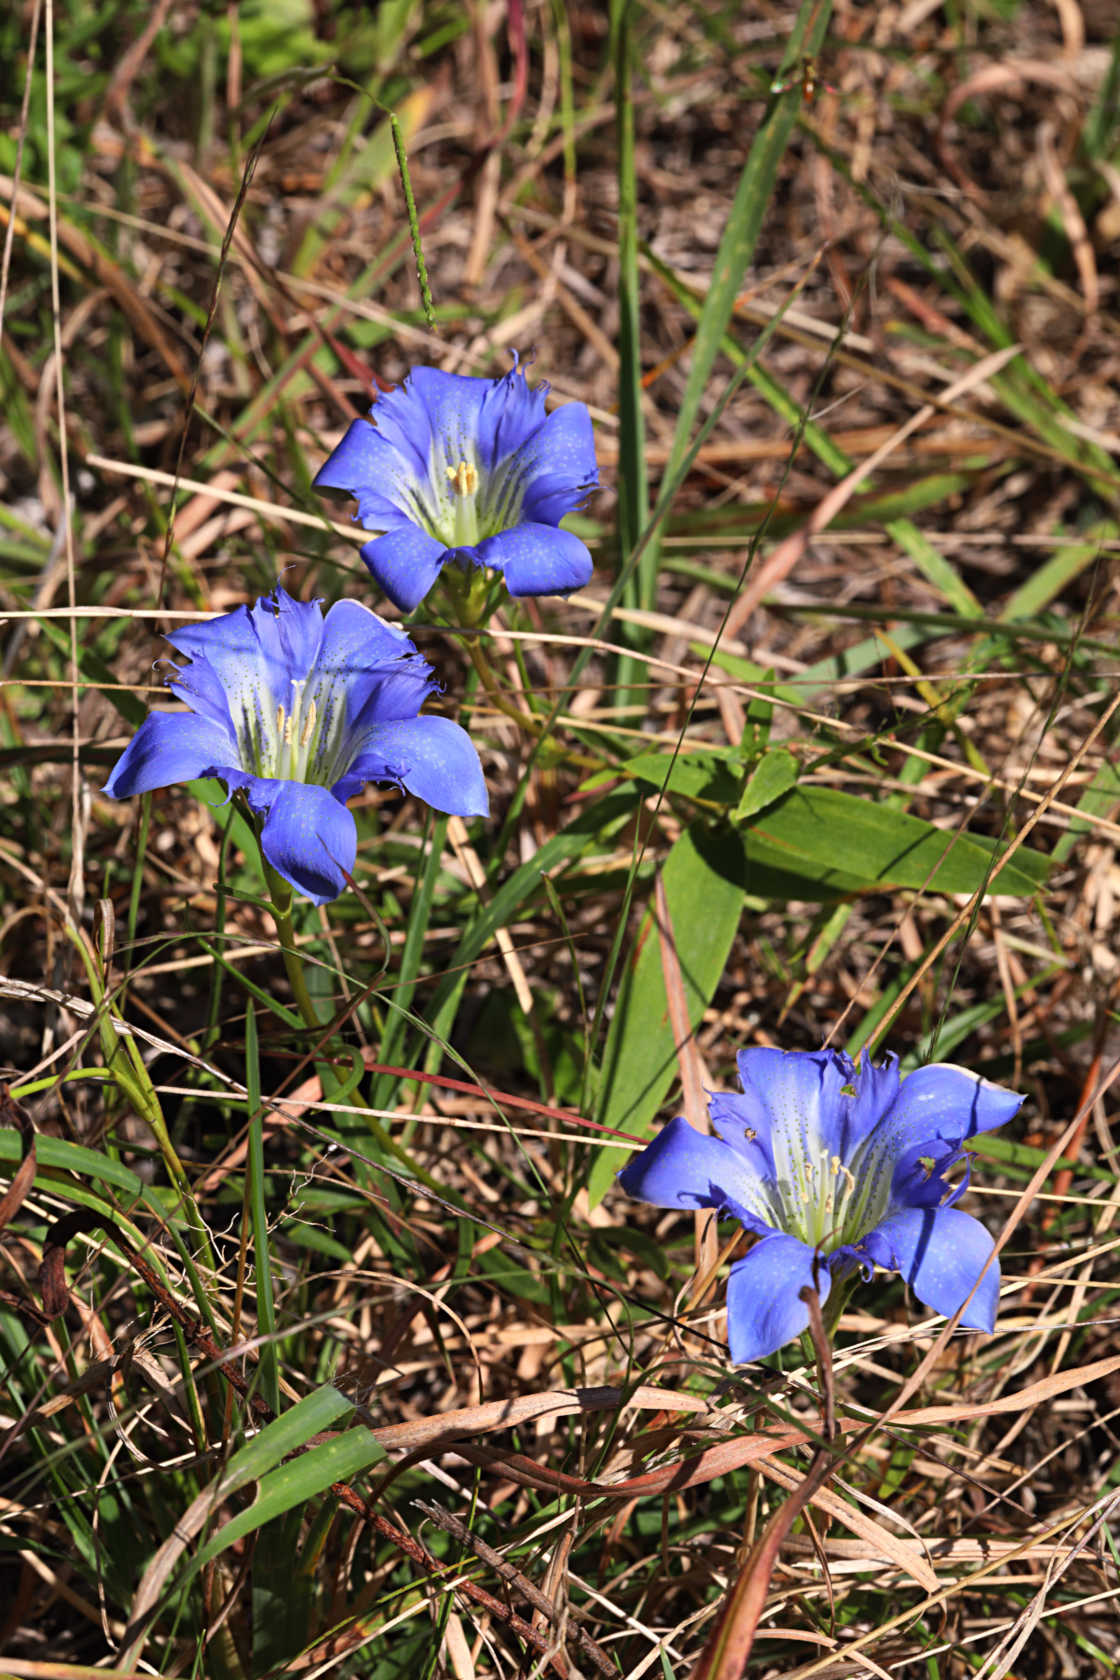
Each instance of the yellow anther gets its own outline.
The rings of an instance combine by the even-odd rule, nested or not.
[[[455,494],[464,497],[475,494],[478,486],[478,474],[476,468],[464,459],[461,459],[457,467],[448,466],[446,470],[451,487]]]
[[[314,728],[316,717],[316,702],[312,699],[309,704],[307,714],[300,737],[300,747],[304,748],[308,745]]]
[[[287,739],[286,727],[287,723],[284,704],[278,704],[276,716],[277,724],[277,732],[280,739],[283,740]]]

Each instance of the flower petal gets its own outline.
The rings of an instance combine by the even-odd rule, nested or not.
[[[517,465],[524,478],[523,519],[554,525],[566,514],[577,508],[598,485],[598,472],[590,414],[583,403],[573,402],[554,410],[520,451]]]
[[[454,375],[429,367],[421,367],[411,370],[401,387],[380,396],[371,413],[379,431],[413,464],[418,475],[426,480],[431,469],[439,473],[465,459],[472,463],[478,459],[481,410],[496,381],[483,378]]]
[[[353,792],[366,781],[394,781],[438,810],[463,816],[489,815],[488,794],[480,760],[469,734],[452,720],[436,716],[423,716],[395,722],[376,723],[369,729],[361,752],[335,790],[336,796]]]
[[[481,541],[475,551],[481,563],[503,572],[510,595],[566,594],[587,584],[593,573],[592,559],[586,545],[570,532],[542,523],[524,523]]]
[[[403,452],[371,422],[363,419],[354,422],[313,480],[313,488],[346,490],[358,503],[356,518],[365,528],[384,532],[412,522],[428,481],[428,471],[419,469],[412,451]]]
[[[178,628],[166,636],[174,647],[193,661],[208,664],[227,694],[234,729],[240,729],[243,716],[252,721],[254,734],[269,729],[278,704],[290,704],[292,683],[307,677],[318,649],[322,623],[319,603],[298,603],[280,589],[275,600],[261,599],[252,608],[242,607],[199,624]]]
[[[896,1099],[877,1127],[868,1135],[852,1167],[857,1177],[870,1178],[876,1187],[888,1188],[892,1204],[902,1208],[922,1198],[915,1196],[915,1173],[922,1159],[932,1159],[942,1171],[951,1164],[956,1151],[969,1138],[1003,1124],[1018,1111],[1024,1096],[1000,1087],[963,1068],[948,1063],[924,1066],[903,1079]]]
[[[836,1052],[790,1052],[769,1048],[754,1048],[738,1053],[737,1062],[743,1094],[722,1094],[712,1100],[711,1111],[716,1130],[737,1148],[752,1141],[746,1134],[753,1131],[759,1145],[769,1153],[779,1177],[787,1177],[790,1158],[809,1152],[811,1158],[843,1154],[843,1123],[845,1108],[841,1092],[850,1063]]]
[[[110,798],[122,799],[210,774],[214,767],[237,758],[237,748],[229,730],[208,719],[189,713],[152,713],[144,722],[110,773],[103,790]]]
[[[325,616],[318,658],[318,670],[335,674],[345,680],[354,669],[362,669],[416,652],[411,639],[403,629],[388,622],[362,603],[351,599],[341,599],[332,605]]]
[[[970,1294],[995,1246],[989,1232],[976,1219],[954,1208],[914,1208],[891,1216],[866,1235],[859,1245],[878,1266],[901,1271],[920,1301],[934,1311],[950,1318]],[[994,1326],[1000,1285],[1000,1265],[996,1259],[988,1268],[960,1321],[963,1327],[991,1332]]]
[[[729,1202],[735,1204],[730,1210],[740,1217],[750,1215],[752,1224],[766,1212],[760,1176],[732,1149],[719,1138],[700,1133],[681,1116],[669,1122],[645,1149],[631,1159],[618,1175],[619,1186],[629,1195],[657,1206],[678,1209],[711,1207],[720,1208]]]
[[[917,1069],[902,1080],[898,1096],[872,1140],[876,1147],[889,1144],[892,1154],[937,1139],[960,1141],[1001,1126],[1014,1116],[1025,1097],[986,1080],[965,1068],[950,1064],[932,1064]]]
[[[273,868],[299,892],[319,905],[336,898],[346,885],[346,875],[353,872],[356,856],[357,832],[353,816],[327,788],[288,781],[281,785],[268,810],[261,834],[262,851]]]
[[[167,679],[168,690],[177,698],[189,706],[192,711],[229,731],[236,740],[228,694],[217,673],[205,658],[195,657],[185,666],[172,665]]]
[[[800,1335],[809,1325],[809,1311],[799,1292],[807,1286],[818,1289],[822,1305],[827,1300],[831,1280],[827,1264],[817,1260],[812,1248],[794,1237],[778,1234],[761,1239],[730,1271],[727,1292],[727,1313],[729,1348],[733,1363],[740,1364],[765,1357]]]
[[[383,465],[386,451],[392,447],[369,418],[354,419],[311,482],[314,489],[337,489],[356,495],[355,486],[375,482]]]
[[[373,576],[389,599],[402,611],[411,612],[434,585],[447,552],[443,544],[414,525],[403,525],[366,544],[361,550],[361,556]]]
[[[381,719],[413,718],[435,686],[428,663],[418,655],[409,636],[357,601],[342,600],[332,605],[324,621],[321,647],[312,680],[315,700],[321,714],[342,707],[346,730],[359,735],[368,724]]]
[[[490,471],[496,463],[517,452],[531,438],[547,425],[545,407],[546,383],[531,388],[514,352],[515,366],[504,377],[488,382],[490,388],[484,393],[479,412],[477,430],[479,463]]]
[[[278,585],[272,598],[261,598],[251,610],[258,636],[266,657],[281,671],[288,684],[305,680],[315,665],[321,645],[324,624],[321,601],[299,602]],[[288,696],[285,688],[277,698],[286,703]]]

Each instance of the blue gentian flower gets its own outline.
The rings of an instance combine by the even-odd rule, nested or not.
[[[995,1246],[983,1224],[953,1206],[968,1183],[966,1140],[1006,1123],[1024,1099],[955,1065],[927,1065],[901,1078],[894,1056],[878,1065],[831,1050],[797,1053],[757,1047],[737,1055],[742,1094],[715,1094],[708,1105],[716,1136],[701,1134],[682,1118],[674,1119],[618,1176],[627,1194],[666,1208],[711,1208],[736,1219],[758,1240],[729,1273],[727,1312],[730,1353],[735,1364],[762,1358],[798,1336],[810,1322],[801,1289],[816,1287],[823,1305],[831,1286],[878,1267],[901,1272],[920,1301],[937,1313],[952,1316],[971,1293]],[[1001,1273],[993,1260],[961,1318],[962,1326],[990,1332],[994,1325]],[[963,1176],[953,1185],[946,1175],[963,1162]]]
[[[378,398],[367,419],[355,420],[313,481],[316,488],[345,490],[358,500],[357,519],[365,528],[383,533],[362,547],[361,556],[386,595],[403,611],[412,611],[429,592],[446,563],[493,568],[503,574],[510,595],[565,594],[588,583],[593,567],[586,545],[558,525],[599,483],[588,408],[577,401],[545,413],[545,384],[530,388],[515,355],[515,367],[500,380],[458,376],[427,367],[413,369],[402,386]]]
[[[173,667],[168,686],[191,710],[149,715],[111,773],[104,792],[119,799],[200,777],[220,778],[231,794],[239,790],[261,822],[260,841],[266,862],[297,891],[319,904],[340,894],[355,864],[357,831],[346,802],[368,781],[394,782],[439,810],[468,816],[488,813],[488,797],[479,758],[467,733],[449,718],[416,715],[436,684],[408,636],[356,601],[337,601],[324,616],[319,602],[299,603],[279,588],[273,598],[168,634],[167,640],[190,664]]]

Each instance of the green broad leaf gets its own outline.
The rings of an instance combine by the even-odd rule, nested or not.
[[[660,938],[651,913],[646,913],[622,975],[618,1000],[606,1043],[597,1122],[645,1138],[677,1074],[677,1043],[669,1018]],[[745,895],[742,843],[732,831],[712,831],[697,822],[680,836],[665,862],[662,876],[681,973],[690,1028],[697,1027],[722,975],[738,925]],[[601,1150],[592,1165],[587,1189],[593,1206],[599,1201],[625,1159],[616,1148]]]
[[[728,805],[734,801],[739,789],[739,782],[734,772],[737,767],[725,753],[705,751],[690,751],[676,754],[651,752],[640,754],[618,767],[618,773],[645,783],[657,791],[667,795]]]
[[[798,786],[742,830],[748,865],[745,887],[755,896],[760,892],[759,871],[775,870],[790,878],[803,880],[802,896],[814,901],[844,893],[890,888],[971,894],[983,887],[998,851],[989,840],[943,830],[907,813],[829,788]],[[1045,883],[1050,859],[1021,848],[994,881],[994,893],[1031,896]]]
[[[235,1542],[292,1509],[301,1508],[335,1482],[345,1482],[385,1458],[385,1450],[364,1426],[348,1429],[262,1476],[253,1502],[226,1523],[203,1546],[193,1561],[193,1568],[200,1568]],[[266,1435],[292,1417],[298,1406],[268,1427],[252,1445],[257,1445]],[[332,1391],[348,1412],[353,1410],[336,1391]],[[319,1390],[307,1400],[316,1400],[325,1390]]]
[[[733,821],[742,822],[764,810],[792,788],[797,782],[800,770],[799,760],[788,749],[777,748],[765,755],[748,777],[737,806],[733,814]]]
[[[1111,818],[1120,806],[1120,767],[1107,757],[1082,791],[1078,803],[1079,816],[1071,820],[1068,829],[1057,840],[1053,854],[1058,862],[1063,864],[1085,835],[1092,832],[1095,817]]]

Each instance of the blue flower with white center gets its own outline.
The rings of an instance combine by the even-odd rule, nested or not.
[[[378,398],[367,419],[355,420],[313,481],[316,488],[345,490],[357,499],[360,525],[382,533],[360,550],[364,561],[387,596],[403,611],[412,611],[433,587],[444,565],[488,567],[501,572],[511,595],[565,594],[588,583],[593,567],[586,545],[559,524],[599,484],[590,417],[586,406],[576,401],[545,414],[546,385],[530,388],[515,355],[515,367],[496,380],[454,375],[428,367],[414,368],[400,387]]]
[[[147,718],[109,776],[104,792],[119,799],[204,776],[222,779],[231,795],[240,790],[260,822],[260,842],[265,860],[289,885],[318,904],[341,893],[356,860],[357,830],[346,802],[368,781],[393,782],[441,811],[462,815],[487,815],[488,796],[478,754],[465,730],[448,718],[416,715],[437,684],[407,635],[355,601],[337,601],[324,616],[319,602],[300,603],[278,588],[274,598],[171,633],[166,639],[190,664],[173,667],[168,686],[191,709],[184,713],[153,713]]]
[[[674,1119],[618,1176],[625,1192],[662,1208],[713,1208],[736,1219],[758,1240],[728,1275],[727,1316],[731,1360],[741,1364],[772,1353],[807,1329],[810,1315],[800,1290],[813,1286],[824,1304],[832,1287],[879,1267],[901,1272],[920,1301],[937,1313],[952,1316],[980,1282],[961,1318],[961,1326],[990,1332],[994,1325],[1001,1276],[995,1259],[980,1278],[995,1245],[982,1224],[953,1206],[968,1183],[967,1140],[1011,1120],[1024,1098],[949,1063],[924,1066],[901,1079],[894,1056],[879,1065],[835,1051],[793,1052],[758,1047],[737,1055],[742,1094],[715,1094],[708,1105],[716,1136],[701,1134],[682,1118]],[[963,1162],[963,1176],[952,1185],[946,1175]]]

